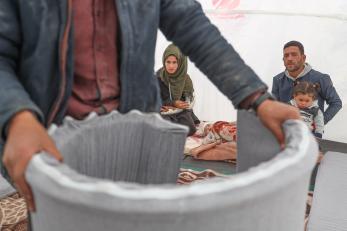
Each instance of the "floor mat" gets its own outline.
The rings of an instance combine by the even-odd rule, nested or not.
[[[27,217],[27,211],[24,199],[17,193],[16,193],[0,200],[0,230],[3,231],[26,231],[28,222]]]
[[[182,169],[181,167],[178,177],[177,184],[189,184],[193,182],[194,181],[200,181],[208,179],[214,177],[226,177],[226,175],[221,174],[215,171],[208,169],[207,169],[203,171],[196,171],[189,169]]]

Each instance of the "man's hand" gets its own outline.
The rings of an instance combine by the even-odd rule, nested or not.
[[[266,100],[262,103],[261,103],[257,109],[257,114],[260,119],[265,126],[272,132],[279,142],[282,149],[285,147],[285,138],[282,126],[285,120],[292,119],[300,119],[300,115],[298,109],[294,107],[277,101],[270,100]]]
[[[48,134],[45,128],[43,127],[32,113],[28,111],[22,111],[15,115],[14,118],[10,121],[7,139],[4,150],[3,162],[8,171],[8,172],[20,194],[24,197],[27,203],[29,210],[34,211],[35,207],[32,192],[25,179],[25,173],[27,166],[33,155],[41,151],[45,151],[51,154],[60,161],[62,161],[62,157],[56,147],[53,141]]]

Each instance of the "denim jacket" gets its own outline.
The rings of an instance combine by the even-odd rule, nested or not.
[[[223,93],[232,101],[235,108],[246,97],[256,91],[267,87],[243,61],[232,47],[221,35],[219,31],[204,14],[199,3],[194,0],[116,0],[119,29],[119,45],[121,94],[119,111],[124,113],[132,109],[137,109],[141,111],[159,111],[161,102],[157,80],[154,73],[154,56],[158,27],[163,33],[167,39],[173,41],[219,89]],[[5,125],[15,113],[24,110],[30,110],[36,113],[41,122],[47,127],[52,123],[61,123],[66,111],[67,101],[71,94],[73,79],[73,32],[71,0],[1,0],[0,7],[0,132],[4,135]],[[4,143],[3,135],[0,143]]]

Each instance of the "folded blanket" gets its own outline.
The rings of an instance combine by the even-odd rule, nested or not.
[[[184,154],[193,156],[195,159],[208,160],[227,160],[236,161],[237,152],[236,139],[237,128],[235,122],[218,121],[216,122],[201,122],[197,128],[197,132],[193,136],[187,137],[185,147]]]
[[[203,144],[205,144],[217,142],[225,142],[236,141],[237,137],[236,138],[237,129],[236,122],[219,121],[211,123],[212,122],[201,122],[198,127],[197,132],[193,135],[204,138],[203,139]]]
[[[231,160],[236,161],[237,155],[237,147],[236,142],[230,142],[220,143],[214,142],[216,143],[204,144],[203,144],[198,147],[194,148],[190,150],[190,154],[196,159],[205,160]]]

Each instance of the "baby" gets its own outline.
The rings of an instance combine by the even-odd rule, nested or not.
[[[322,138],[322,136],[324,129],[324,117],[322,112],[319,108],[317,99],[317,95],[320,88],[319,83],[312,83],[304,81],[300,82],[296,82],[293,91],[293,99],[288,103],[296,107],[300,110],[301,118],[308,126],[316,137]]]

